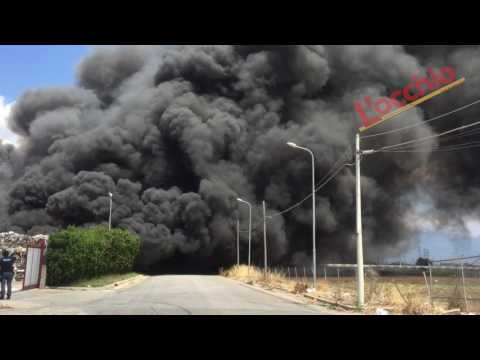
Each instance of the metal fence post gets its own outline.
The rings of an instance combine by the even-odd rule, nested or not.
[[[429,271],[430,287],[431,291],[433,290],[433,286],[432,271],[431,266],[429,266]]]
[[[465,305],[465,311],[468,312],[468,306],[466,290],[465,285],[464,268],[463,263],[461,264],[461,268],[462,284],[464,297]]]
[[[428,296],[429,298],[430,304],[432,304],[432,300],[431,293],[428,282],[427,278],[426,273],[424,270],[423,273],[424,278],[427,291]]]

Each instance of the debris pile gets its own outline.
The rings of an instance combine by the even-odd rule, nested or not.
[[[306,293],[308,289],[308,285],[303,283],[296,283],[293,292],[296,294],[301,294]]]
[[[0,249],[7,249],[11,255],[12,254],[17,257],[16,268],[17,266],[17,274],[16,279],[21,281],[25,269],[26,261],[26,257],[27,247],[30,246],[40,245],[43,240],[46,244],[48,241],[48,235],[35,235],[35,236],[23,234],[19,234],[12,231],[0,233]]]
[[[48,241],[48,235],[37,235],[33,236],[24,234],[19,234],[11,231],[9,232],[0,233],[0,247],[3,249],[8,249],[15,252],[25,252],[27,247],[27,246],[38,245],[43,241]]]

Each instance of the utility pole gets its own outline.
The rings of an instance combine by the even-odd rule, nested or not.
[[[248,270],[250,273],[251,261],[251,242],[252,224],[252,207],[250,203],[248,204],[249,206],[249,245],[248,264]]]
[[[361,192],[361,167],[360,169],[362,155],[367,155],[374,154],[376,150],[368,150],[362,151],[360,145],[360,134],[357,132],[356,139],[355,161],[356,165],[356,212],[357,242],[356,246],[357,250],[357,306],[361,310],[364,306],[364,271],[363,248],[363,240],[362,217]]]
[[[313,231],[313,249],[312,253],[313,263],[313,288],[315,292],[317,288],[317,279],[316,275],[317,271],[316,262],[316,191],[315,186],[316,188],[315,181],[315,160],[313,152],[310,151],[312,158],[312,217],[313,225],[312,223]]]
[[[113,195],[110,191],[109,194],[109,208],[110,206],[109,213],[109,232],[111,229],[111,225],[112,209],[112,199]]]
[[[357,133],[356,138],[356,150],[355,154],[356,166],[356,218],[357,238],[357,242],[356,246],[357,250],[357,307],[361,309],[364,307],[364,275],[363,252],[362,220],[361,197],[361,173],[360,169],[361,157],[362,154],[360,148],[360,134]]]
[[[240,239],[240,223],[238,218],[237,220],[237,266],[240,266],[240,252],[239,248],[240,244],[239,237]]]
[[[264,269],[265,277],[267,274],[267,270],[268,266],[267,261],[267,239],[266,220],[266,204],[264,200],[263,203],[263,210],[264,228]]]

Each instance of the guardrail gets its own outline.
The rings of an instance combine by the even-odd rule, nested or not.
[[[385,269],[411,269],[426,270],[430,269],[435,270],[456,270],[460,268],[460,265],[456,266],[426,266],[404,265],[364,265],[364,268]],[[353,269],[357,268],[357,264],[325,264],[317,266],[320,268],[322,267],[333,268],[346,268]],[[466,270],[480,270],[480,266],[462,266]]]

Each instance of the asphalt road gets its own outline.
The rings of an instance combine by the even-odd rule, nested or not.
[[[317,305],[305,303],[298,303],[298,298],[288,295],[275,295],[217,276],[190,276],[161,276],[149,277],[118,289],[99,289],[77,290],[49,289],[33,290],[15,293],[12,300],[0,302],[0,314],[53,314],[60,315],[64,314],[79,315],[226,315],[312,315],[343,314]]]

